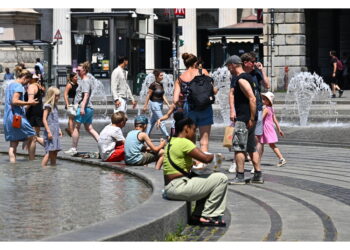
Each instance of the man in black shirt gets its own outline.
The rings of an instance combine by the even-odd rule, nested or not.
[[[260,139],[263,133],[263,106],[261,92],[261,88],[263,85],[266,89],[270,89],[270,83],[263,66],[261,62],[256,62],[256,55],[253,51],[248,53],[245,53],[241,55],[242,64],[243,70],[251,75],[253,80],[254,93],[256,98],[257,110],[257,121],[255,131],[257,151],[258,151],[260,158],[262,154],[262,144],[260,143]],[[252,169],[251,173],[254,173],[254,169]]]
[[[256,115],[256,99],[253,90],[253,79],[249,74],[245,73],[242,67],[242,60],[237,56],[235,55],[228,58],[226,62],[226,66],[233,76],[236,77],[235,87],[230,89],[230,94],[233,98],[229,97],[230,105],[230,119],[235,121],[235,132],[233,142],[233,149],[235,152],[235,157],[237,168],[236,177],[228,183],[231,184],[245,184],[244,175],[245,152],[248,152],[253,163],[255,171],[254,176],[251,181],[257,183],[263,183],[263,180],[259,160],[259,155],[256,150],[255,133],[255,128],[257,116]]]

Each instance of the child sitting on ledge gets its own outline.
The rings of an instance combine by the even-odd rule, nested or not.
[[[147,127],[148,119],[144,115],[140,115],[135,118],[134,122],[135,130],[130,131],[126,137],[125,146],[125,164],[130,165],[139,166],[146,165],[152,162],[156,162],[156,168],[157,170],[161,169],[163,161],[163,155],[164,151],[163,149],[167,141],[161,139],[160,144],[157,146],[154,145],[149,137],[145,132]],[[144,143],[146,143],[148,147],[146,147]]]
[[[98,141],[98,145],[99,151],[102,161],[109,162],[116,162],[123,161],[125,157],[124,149],[124,145],[125,139],[121,129],[126,125],[127,117],[123,111],[119,111],[111,115],[111,121],[112,123],[108,125],[101,131],[100,136]]]

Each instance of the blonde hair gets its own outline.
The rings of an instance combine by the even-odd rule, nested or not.
[[[90,68],[90,63],[87,61],[78,65],[80,66],[84,69],[86,73],[88,73]]]
[[[55,96],[60,94],[60,90],[58,88],[54,87],[50,87],[47,92],[45,97],[45,101],[44,104],[50,104],[53,108],[56,105],[55,100]]]
[[[29,70],[25,69],[21,69],[18,73],[17,78],[21,78],[23,77],[28,78],[32,78],[32,74]]]

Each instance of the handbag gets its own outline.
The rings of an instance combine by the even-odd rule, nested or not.
[[[67,110],[67,112],[66,110],[68,116],[75,116],[77,115],[77,111],[79,104],[70,104],[69,106],[68,104]]]
[[[20,115],[15,115],[14,113],[13,117],[12,126],[14,128],[21,128],[21,124],[22,118]]]
[[[225,129],[223,141],[223,147],[231,148],[233,144],[233,137],[235,128],[232,126],[229,126],[225,127]]]

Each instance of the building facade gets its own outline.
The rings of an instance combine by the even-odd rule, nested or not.
[[[88,61],[92,62],[92,72],[95,76],[104,80],[107,85],[111,72],[117,65],[117,57],[123,55],[129,57],[129,78],[131,85],[135,84],[138,74],[151,72],[155,68],[161,69],[168,73],[173,73],[173,64],[174,50],[178,59],[180,71],[185,69],[181,59],[181,54],[185,52],[194,53],[204,61],[204,67],[214,71],[226,57],[232,54],[239,54],[259,48],[259,59],[265,66],[272,83],[272,91],[286,88],[286,81],[298,72],[307,70],[318,73],[327,81],[330,73],[329,50],[336,50],[340,58],[350,52],[350,35],[346,25],[350,18],[350,10],[344,9],[263,9],[261,35],[257,28],[254,33],[249,31],[243,22],[248,21],[258,14],[258,9],[235,9],[229,8],[207,9],[198,9],[186,8],[185,18],[176,19],[175,27],[172,10],[147,8],[119,9],[110,8],[80,9],[59,8],[55,9],[47,9],[21,10],[13,11],[12,16],[0,15],[0,40],[18,40],[23,39],[19,34],[31,39],[49,40],[53,46],[50,52],[45,48],[40,48],[37,55],[47,61],[51,58],[53,67],[69,70],[73,70],[80,62]],[[26,16],[29,21],[25,24],[33,24],[25,32],[13,32],[16,36],[8,37],[8,30],[11,25],[18,31],[23,27],[18,25]],[[0,64],[12,66],[19,57],[8,55],[2,57]],[[181,41],[183,46],[174,46],[174,41]],[[53,39],[59,30],[60,35],[59,39]],[[248,33],[241,32],[239,29],[244,27]],[[24,60],[33,60],[24,56]],[[258,42],[253,38],[258,36]],[[0,53],[5,53],[1,47]],[[213,29],[218,33],[212,34]],[[31,11],[31,18],[27,15]]]

